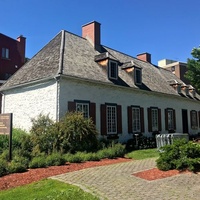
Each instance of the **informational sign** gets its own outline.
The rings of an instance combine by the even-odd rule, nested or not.
[[[8,135],[9,137],[9,160],[13,159],[12,158],[12,113],[8,113],[6,114],[0,114],[0,135]]]
[[[9,114],[0,114],[0,135],[10,135],[10,134],[12,127],[12,113],[7,113]]]

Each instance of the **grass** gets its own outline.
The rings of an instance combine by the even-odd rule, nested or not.
[[[17,200],[73,200],[96,200],[100,199],[96,197],[89,193],[84,192],[83,190],[76,186],[71,185],[55,180],[48,179],[44,179],[44,180],[23,186],[22,186],[16,188],[3,191],[0,192],[0,199],[3,200],[15,200],[17,197]]]
[[[158,150],[154,148],[155,149],[150,149],[136,150],[126,154],[125,157],[138,160],[146,159],[148,158],[159,157],[159,152]]]

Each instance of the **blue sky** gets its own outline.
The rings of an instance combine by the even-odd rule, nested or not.
[[[135,57],[139,53],[147,52],[152,55],[152,61],[155,65],[160,60],[165,58],[175,60],[186,62],[191,56],[191,49],[200,45],[200,0],[108,0],[53,0],[1,0],[0,9],[0,32],[10,37],[15,38],[22,34],[27,38],[26,49],[26,56],[31,58],[58,33],[63,29],[81,36],[81,29],[82,25],[95,20],[101,23],[101,43],[105,45]]]

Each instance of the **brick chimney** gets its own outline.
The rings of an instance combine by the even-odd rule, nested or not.
[[[100,38],[101,40],[100,35],[100,26],[101,24],[95,21],[88,23],[82,26],[82,37],[87,39],[94,47],[97,51],[100,47],[101,43]]]
[[[146,53],[142,53],[137,55],[137,59],[139,59],[143,61],[151,63],[151,54],[144,52]]]
[[[17,39],[17,40],[19,43],[18,44],[18,48],[21,58],[22,66],[25,62],[25,55],[26,43],[26,39],[27,38],[23,37],[23,35],[20,35]]]

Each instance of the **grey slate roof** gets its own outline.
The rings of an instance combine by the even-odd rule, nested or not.
[[[20,86],[26,83],[31,83],[31,82],[48,78],[54,77],[61,73],[61,74],[74,77],[106,83],[121,85],[123,86],[158,92],[175,95],[179,95],[169,84],[169,80],[175,80],[180,83],[184,83],[169,71],[138,59],[102,45],[102,52],[96,51],[89,41],[81,37],[66,31],[61,31],[43,48],[28,62],[15,73],[0,89],[0,92],[11,88]],[[106,69],[101,66],[95,61],[95,57],[107,56],[108,54],[110,58],[117,60],[122,64],[119,67],[119,81],[112,81],[108,79],[107,73]],[[127,73],[124,69],[124,67],[129,67],[133,64],[142,70],[142,85],[138,86],[134,84],[133,74]]]

